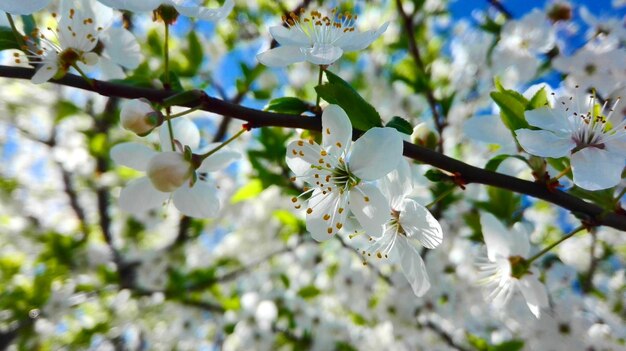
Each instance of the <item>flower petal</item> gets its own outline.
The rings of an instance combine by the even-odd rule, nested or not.
[[[528,111],[525,112],[525,117],[529,124],[531,125],[545,130],[558,132],[563,131],[569,131],[567,115],[563,115],[558,113],[559,110],[556,110],[548,106],[544,107]]]
[[[421,297],[429,290],[430,286],[429,278],[424,262],[415,247],[412,246],[406,238],[399,236],[396,241],[395,247],[396,253],[399,257],[400,261],[400,265],[405,276],[411,286],[413,291],[416,296]]]
[[[150,161],[158,152],[147,146],[142,144],[130,142],[116,144],[111,150],[110,153],[112,160],[118,164],[141,171],[145,171]]]
[[[314,142],[303,140],[298,140],[290,143],[287,148],[286,162],[288,166],[296,176],[302,176],[312,171],[312,166],[318,164],[322,150],[321,146]]]
[[[112,61],[117,64],[129,69],[136,69],[143,59],[141,48],[134,35],[129,31],[123,28],[116,28],[112,27],[104,31],[98,38],[104,43],[104,53]]]
[[[234,0],[226,0],[222,6],[218,8],[212,9],[200,6],[190,6],[174,5],[180,14],[190,17],[194,17],[201,20],[210,21],[217,21],[226,18],[234,8]]]
[[[200,133],[194,122],[184,116],[171,120],[172,126],[172,131],[175,139],[179,141],[181,144],[189,146],[192,150],[196,150],[200,144]],[[162,151],[172,151],[172,149],[169,134],[169,129],[166,122],[160,127],[159,134],[159,139],[160,137]]]
[[[426,208],[412,199],[404,199],[403,209],[400,214],[400,223],[402,227],[406,232],[408,238],[416,239],[426,248],[432,249],[438,246],[442,243],[443,237],[442,229],[439,223]]]
[[[357,51],[365,49],[367,47],[375,40],[385,32],[390,22],[386,22],[376,30],[370,30],[365,32],[359,33],[355,32],[349,33],[352,35],[345,35],[335,42],[334,44],[342,48],[344,52],[353,51]]]
[[[281,25],[279,26],[273,26],[268,29],[273,39],[277,41],[281,46],[294,46],[303,47],[309,45],[309,39],[302,31],[295,28],[289,29]]]
[[[343,52],[341,48],[334,45],[324,44],[315,43],[312,48],[301,48],[305,55],[307,61],[317,65],[330,65],[342,56]]]
[[[383,233],[383,226],[390,218],[390,208],[387,200],[382,193],[375,185],[366,183],[359,185],[350,191],[350,200],[349,205],[351,210],[360,224],[368,235],[376,239],[380,238]]]
[[[621,155],[614,154],[598,148],[592,147],[587,147],[571,155],[571,162],[574,178],[573,182],[581,188],[594,191],[609,188],[615,186],[620,183],[622,170],[624,169],[624,157]]]
[[[134,12],[141,12],[150,11],[156,9],[160,4],[161,0],[144,0],[140,1],[134,0],[98,0],[102,3],[113,8],[118,9],[128,10]]]
[[[345,111],[338,105],[331,104],[325,108],[322,117],[322,127],[323,131],[322,142],[323,147],[331,153],[336,152],[339,157],[344,156],[344,151],[350,146],[352,135],[352,125]]]
[[[32,83],[37,84],[41,84],[47,82],[51,79],[56,75],[58,71],[58,67],[56,63],[47,63],[38,68],[36,72],[31,79]]]
[[[193,187],[189,187],[188,181],[173,193],[173,202],[177,209],[186,216],[200,218],[205,218],[214,217],[219,210],[220,204],[215,186],[204,181],[197,180]]]
[[[530,310],[536,318],[540,318],[540,309],[543,308],[548,307],[548,298],[545,286],[539,281],[536,275],[530,275],[526,274],[519,281],[518,285],[523,295]]]
[[[199,172],[214,172],[221,169],[225,168],[233,162],[241,157],[240,153],[231,149],[227,147],[224,147],[204,160],[201,165],[197,170]],[[212,143],[207,146],[207,152],[221,145],[220,143]]]
[[[347,201],[347,196],[340,195],[335,192],[324,194],[319,190],[315,190],[313,194],[309,200],[306,219],[306,227],[316,241],[324,241],[329,239],[344,226],[347,215],[347,211],[346,207]]]
[[[466,136],[472,139],[486,143],[506,146],[514,143],[511,132],[503,123],[500,117],[495,115],[487,115],[483,116],[476,116],[469,119],[464,122],[463,127]]]
[[[550,157],[557,158],[565,156],[576,146],[575,142],[568,136],[559,136],[552,132],[543,130],[518,129],[515,132],[519,142],[523,149],[530,154],[543,157]]]
[[[170,194],[161,192],[155,189],[148,177],[141,177],[130,182],[121,190],[119,201],[120,208],[124,211],[137,215],[143,214],[149,210],[162,206],[165,201],[169,198]]]
[[[505,227],[495,216],[490,213],[485,212],[481,212],[480,219],[484,241],[486,245],[488,253],[488,257],[490,261],[495,262],[498,257],[509,258],[511,250],[510,248],[513,243],[510,239],[509,231]]]
[[[380,184],[380,189],[384,195],[389,201],[391,208],[398,211],[402,210],[403,201],[405,197],[413,191],[413,181],[411,171],[411,167],[407,159],[402,159],[398,164],[398,167],[381,179]]]
[[[256,59],[262,64],[269,67],[284,67],[292,63],[301,62],[306,60],[306,56],[301,50],[299,46],[279,46],[281,47],[274,48],[258,54]]]
[[[351,154],[348,162],[350,171],[360,178],[367,181],[380,179],[397,167],[398,164],[402,158],[403,146],[403,141],[397,130],[390,128],[373,128],[369,130],[354,143]]]

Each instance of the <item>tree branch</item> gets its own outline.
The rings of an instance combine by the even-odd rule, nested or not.
[[[466,183],[476,183],[489,185],[538,198],[562,207],[576,214],[582,215],[592,225],[604,225],[626,231],[626,215],[615,213],[608,213],[598,206],[561,191],[551,191],[544,185],[524,180],[472,166],[429,149],[405,142],[404,147],[404,155],[414,160],[429,164],[433,166],[451,173],[458,173]],[[321,118],[266,112],[245,107],[207,96],[203,93],[199,93],[197,100],[186,103],[185,107],[194,107],[203,104],[202,110],[223,115],[229,115],[237,119],[248,122],[251,128],[271,126],[312,130],[321,130]],[[95,92],[105,96],[134,99],[142,97],[154,102],[160,102],[176,93],[162,90],[130,86],[123,84],[106,82],[94,80],[94,87],[90,86],[83,78],[69,73],[64,78],[51,81],[58,84]],[[33,69],[28,68],[4,66],[0,65],[0,77],[23,79],[30,79],[34,73]],[[358,136],[363,132],[355,131],[354,135]]]

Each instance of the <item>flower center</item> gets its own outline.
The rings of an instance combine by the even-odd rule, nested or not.
[[[292,11],[288,16],[283,16],[283,21],[290,29],[299,30],[308,37],[311,45],[318,44],[333,44],[346,33],[353,32],[358,15],[354,15],[347,11],[339,14],[334,8],[332,11],[332,15],[329,17],[316,10],[311,11],[307,14],[304,9],[300,9],[299,15]]]
[[[75,50],[71,48],[69,48],[64,50],[59,54],[58,59],[59,65],[64,71],[68,71],[70,67],[74,65],[80,58],[80,54]]]
[[[336,167],[332,171],[331,175],[331,179],[334,185],[342,191],[351,190],[354,186],[359,185],[360,179],[349,171],[348,165],[341,159],[340,159]]]
[[[400,211],[393,209],[391,211],[391,216],[392,218],[389,224],[392,226],[396,226],[396,230],[397,234],[404,235],[406,236],[406,233],[400,223],[400,217],[401,211]]]

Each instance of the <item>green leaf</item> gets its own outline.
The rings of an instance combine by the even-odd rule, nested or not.
[[[281,113],[290,114],[296,114],[298,115],[310,109],[307,103],[297,98],[293,97],[283,97],[271,100],[265,107],[265,110],[270,111]]]
[[[394,116],[386,125],[386,127],[394,128],[400,132],[405,134],[410,135],[413,133],[413,128],[411,124],[406,120],[401,117],[397,116]]]
[[[510,340],[499,344],[488,347],[488,351],[518,351],[523,349],[524,347],[524,342],[520,340]]]
[[[487,192],[489,199],[488,201],[478,201],[474,203],[476,207],[491,213],[499,219],[509,225],[511,225],[520,220],[522,215],[522,211],[521,196],[518,195],[510,191],[494,187],[487,187]]]
[[[178,91],[180,92],[184,91],[184,87],[183,89],[179,76],[175,73],[177,72],[169,71],[170,90],[174,91]],[[165,74],[162,74],[160,77],[161,82],[165,85]]]
[[[444,173],[438,170],[437,170],[432,169],[427,171],[424,175],[426,178],[432,182],[440,182],[446,180],[448,180],[450,177]]]
[[[615,190],[611,189],[607,189],[595,191],[586,190],[581,188],[577,186],[575,186],[567,191],[570,194],[583,199],[588,200],[593,202],[599,206],[607,210],[612,211],[614,208],[615,201],[613,195]]]
[[[302,287],[296,294],[304,299],[311,299],[319,295],[321,292],[316,286],[312,285],[307,285],[309,286]]]
[[[72,103],[68,101],[62,100],[57,104],[56,109],[56,115],[55,122],[58,122],[69,116],[76,114],[82,111],[81,109]]]
[[[231,203],[233,204],[254,198],[258,196],[264,189],[261,180],[257,179],[254,179],[242,187],[235,193],[231,199]]]
[[[15,35],[11,29],[12,28],[6,27],[0,27],[0,51],[5,50],[14,49],[18,49],[20,48],[19,44],[16,39]]]
[[[21,17],[23,24],[23,30],[25,34],[30,36],[36,28],[37,27],[36,22],[33,16],[34,15],[22,15]],[[38,38],[33,38],[38,44]]]
[[[353,128],[366,131],[374,127],[381,127],[382,124],[380,116],[373,106],[368,103],[346,82],[331,72],[327,70],[326,75],[329,82],[325,84],[317,86],[315,89],[319,96],[329,103],[339,105],[347,114],[352,124]]]
[[[185,51],[185,55],[188,59],[189,65],[188,69],[185,71],[185,75],[190,76],[194,76],[198,71],[203,61],[204,55],[203,48],[196,31],[192,30],[189,33],[187,37],[188,41],[188,47]]]
[[[498,168],[503,161],[509,158],[515,158],[520,160],[528,164],[528,161],[523,157],[519,155],[506,155],[502,154],[504,155],[499,155],[489,160],[485,166],[485,169],[491,171],[497,171]]]
[[[528,103],[519,93],[509,90],[501,92],[499,91],[492,92],[490,95],[494,101],[501,109],[500,115],[503,122],[508,129],[512,131],[522,128],[528,128],[529,125],[525,119],[524,114]]]
[[[547,106],[549,103],[548,97],[545,88],[541,88],[540,90],[535,93],[528,103],[526,107],[526,110],[531,110]]]

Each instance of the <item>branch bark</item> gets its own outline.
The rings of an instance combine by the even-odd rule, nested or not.
[[[543,185],[475,167],[437,152],[405,141],[404,146],[404,155],[414,160],[429,164],[433,166],[451,173],[458,173],[466,183],[475,183],[489,185],[538,198],[562,207],[581,216],[590,223],[594,225],[606,225],[626,232],[626,216],[618,213],[608,213],[598,206],[561,191],[550,191]],[[207,96],[199,92],[197,100],[188,102],[185,106],[190,108],[202,105],[202,110],[218,114],[225,115],[247,122],[251,128],[271,126],[321,131],[321,118],[275,113],[252,109]],[[133,99],[142,97],[158,103],[176,93],[157,89],[137,87],[122,84],[94,80],[94,87],[90,86],[84,79],[75,75],[69,74],[61,79],[50,82],[93,92],[106,96]],[[0,65],[0,77],[23,79],[30,79],[34,73],[33,69],[28,68],[4,66]],[[356,131],[355,136],[359,136],[362,132]]]

